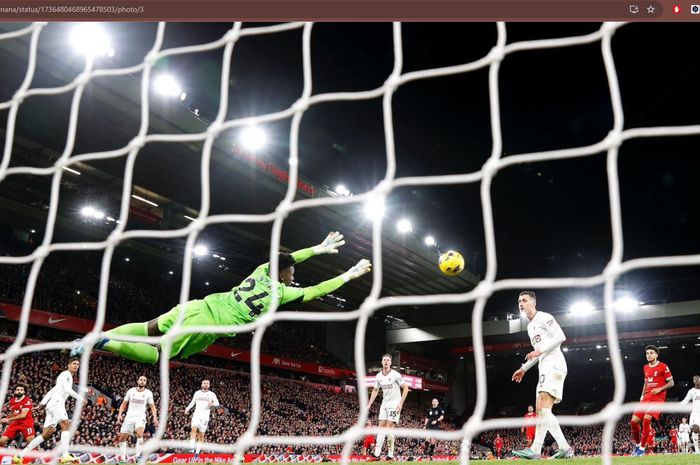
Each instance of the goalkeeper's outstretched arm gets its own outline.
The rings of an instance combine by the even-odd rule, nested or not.
[[[320,244],[293,252],[291,254],[294,259],[296,265],[314,256],[324,254],[337,254],[339,247],[345,244],[344,237],[342,234],[336,231],[332,231],[327,236]]]
[[[349,281],[357,278],[371,271],[371,262],[366,259],[362,259],[350,269],[344,273],[336,277],[313,286],[303,288],[303,297],[302,302],[307,302],[326,295],[336,290]]]

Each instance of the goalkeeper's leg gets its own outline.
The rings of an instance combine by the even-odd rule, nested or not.
[[[145,363],[149,363],[154,364],[158,362],[159,354],[157,347],[144,343],[131,342],[115,340],[107,337],[100,340],[95,344],[95,349],[103,349],[120,355],[127,359]],[[152,336],[162,335],[158,329],[156,320],[152,320],[151,322],[131,323],[120,326],[106,332],[107,335]],[[70,353],[71,357],[81,355],[84,351],[84,343],[82,339],[75,340],[75,344]]]

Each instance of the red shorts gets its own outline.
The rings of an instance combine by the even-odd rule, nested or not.
[[[33,426],[17,423],[11,423],[7,428],[1,435],[13,439],[17,437],[20,432],[25,439],[29,437],[34,436],[36,432]]]
[[[535,428],[527,428],[525,434],[527,439],[531,441],[534,441],[536,430]]]
[[[633,415],[643,420],[644,416],[648,415],[652,417],[658,421],[662,412],[644,409],[640,409],[642,410],[634,411]],[[646,398],[642,400],[642,403],[661,402],[665,402],[665,398]]]
[[[370,437],[365,437],[364,442],[364,448],[369,448],[375,444],[375,437],[373,436],[368,436]]]
[[[673,437],[671,440],[671,443],[675,445],[678,443],[677,437]]]

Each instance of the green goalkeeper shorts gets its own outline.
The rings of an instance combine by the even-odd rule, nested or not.
[[[182,327],[203,326],[216,326],[217,324],[208,305],[202,300],[194,300],[181,305],[176,306],[168,312],[158,317],[158,328],[164,335],[174,326],[182,309],[185,313],[182,323]],[[221,335],[198,332],[183,334],[175,338],[172,343],[170,358],[186,358],[190,356],[201,352],[214,342]]]

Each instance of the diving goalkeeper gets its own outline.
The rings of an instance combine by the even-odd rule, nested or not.
[[[228,292],[210,294],[201,300],[193,300],[177,306],[149,322],[132,323],[123,325],[106,332],[107,335],[158,336],[165,334],[174,326],[180,312],[184,312],[182,327],[201,326],[225,326],[251,323],[267,311],[272,303],[272,287],[276,286],[279,305],[311,301],[334,291],[346,283],[371,271],[370,260],[363,259],[343,274],[313,286],[304,288],[290,287],[294,278],[295,266],[316,255],[338,253],[338,248],[344,244],[343,235],[338,232],[330,232],[321,244],[289,253],[279,253],[279,282],[272,280],[269,274],[269,263],[261,264],[245,280]],[[95,349],[104,349],[135,361],[154,364],[159,360],[159,348],[149,344],[114,340],[107,337],[99,340],[95,345]],[[218,338],[223,336],[234,337],[236,333],[216,334],[197,332],[178,336],[173,340],[170,358],[185,358],[203,351]],[[71,356],[78,356],[84,352],[83,339],[77,339],[71,351]]]

